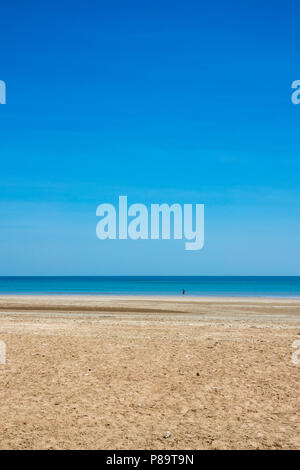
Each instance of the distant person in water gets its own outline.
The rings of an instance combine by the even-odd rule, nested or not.
[[[185,295],[185,291],[186,293],[185,289],[182,289],[182,295]]]

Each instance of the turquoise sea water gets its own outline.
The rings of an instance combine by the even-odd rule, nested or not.
[[[300,276],[271,277],[254,276],[244,277],[228,276],[224,277],[220,276],[181,277],[177,276],[117,277],[91,277],[87,276],[59,277],[0,277],[0,294],[103,294],[156,295],[181,295],[182,289],[186,289],[186,295],[225,296],[267,296],[300,297]]]

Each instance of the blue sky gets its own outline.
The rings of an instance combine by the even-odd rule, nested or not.
[[[7,104],[0,107],[0,275],[300,275],[300,106],[291,104],[291,82],[300,78],[299,55],[299,2],[270,2],[129,1],[63,1],[50,3],[11,1],[1,5],[0,28],[1,49],[0,78],[7,83]],[[121,194],[127,195],[130,203],[205,203],[205,247],[200,252],[186,252],[183,241],[101,241],[96,238],[96,207],[103,202],[115,203]]]

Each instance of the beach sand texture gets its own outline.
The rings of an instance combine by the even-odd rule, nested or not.
[[[300,367],[292,363],[293,342],[300,339],[300,299],[152,297],[47,296],[0,296],[0,340],[6,343],[7,364],[0,364],[0,449],[295,449],[300,448],[299,377]]]

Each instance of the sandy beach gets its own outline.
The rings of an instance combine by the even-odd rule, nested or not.
[[[300,299],[240,298],[55,296],[0,296],[0,341],[5,341],[7,364],[0,364],[0,449],[300,449],[299,377],[300,367],[292,363],[293,342],[300,339]]]

